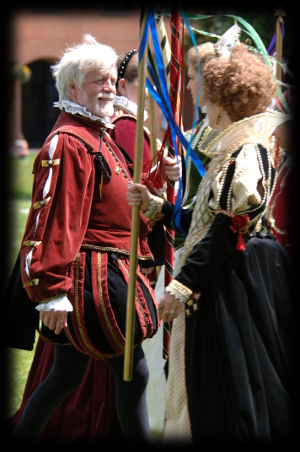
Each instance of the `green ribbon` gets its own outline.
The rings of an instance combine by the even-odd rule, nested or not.
[[[272,65],[270,61],[270,57],[267,52],[266,48],[263,43],[260,37],[254,28],[247,21],[242,18],[238,16],[232,15],[220,15],[220,17],[229,17],[234,19],[241,24],[245,28],[241,30],[249,35],[252,39],[258,51],[264,58],[272,73],[273,78],[276,84],[277,93],[288,115],[292,115],[291,111],[284,97],[283,98],[282,90],[273,71]],[[209,18],[219,16],[208,15],[186,14],[185,13],[185,17],[190,20],[201,20]],[[189,27],[194,31],[198,33],[206,36],[215,38],[219,38],[220,36],[194,28],[195,27]],[[171,15],[167,13],[159,13],[159,18],[160,15],[167,16]],[[251,46],[246,46],[249,48]]]

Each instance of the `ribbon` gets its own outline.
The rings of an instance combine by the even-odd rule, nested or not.
[[[238,232],[238,238],[236,246],[237,251],[243,251],[246,249],[245,246],[245,242],[242,234],[246,232],[247,228],[247,225],[250,220],[248,213],[243,215],[233,215],[230,227],[233,233]]]
[[[151,95],[162,111],[168,122],[168,135],[173,145],[175,155],[178,162],[177,139],[180,145],[186,149],[186,161],[189,156],[202,177],[205,175],[205,169],[200,158],[191,147],[191,143],[188,143],[186,139],[175,120],[167,90],[167,84],[162,53],[157,34],[156,26],[153,12],[150,7],[149,12],[149,24],[152,36],[153,47],[157,64],[157,71],[153,66],[153,59],[148,60],[147,68],[149,76],[146,80],[146,85]],[[176,231],[186,236],[185,231],[181,228],[180,223],[181,203],[184,190],[183,181],[184,180],[180,179],[178,192],[173,215],[172,224]],[[185,163],[182,157],[182,174],[185,174]],[[156,186],[154,180],[159,176],[152,172],[153,185]],[[195,46],[197,44],[191,30],[189,29]],[[195,126],[197,116],[197,111],[194,118],[193,129]],[[187,23],[186,19],[184,18],[185,22]],[[200,65],[199,72],[200,74]]]
[[[267,51],[268,54],[272,56],[273,56],[276,51],[276,32],[274,33],[268,48]],[[282,35],[282,38],[284,38],[285,30],[284,25],[281,21],[280,26],[281,31]]]

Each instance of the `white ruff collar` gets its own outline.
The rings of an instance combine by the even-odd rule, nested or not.
[[[94,115],[90,112],[86,110],[86,107],[81,106],[73,102],[66,100],[61,100],[63,101],[54,102],[53,106],[61,109],[73,115],[78,114],[94,121],[97,121],[102,123],[104,127],[109,128],[114,128],[114,127],[110,122],[110,118],[107,116],[103,118]]]
[[[214,139],[209,142],[205,140],[199,145],[199,150],[211,158],[218,155],[230,153],[242,146],[248,143],[253,143],[260,144],[268,148],[270,147],[270,139],[277,126],[291,118],[289,115],[271,109],[267,109],[266,112],[246,118],[242,120],[233,123],[222,132],[217,135]]]
[[[126,97],[122,96],[116,96],[114,103],[114,107],[122,110],[134,116],[135,117],[137,117],[137,104],[132,101],[128,100]],[[148,117],[148,115],[146,110],[144,110],[144,120],[145,122]]]

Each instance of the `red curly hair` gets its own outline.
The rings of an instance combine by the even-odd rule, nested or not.
[[[238,44],[233,48],[229,58],[224,57],[212,57],[207,60],[202,71],[203,86],[205,99],[222,107],[228,114],[233,123],[247,117],[264,112],[267,107],[271,104],[272,98],[276,96],[276,87],[271,70],[267,65],[261,56],[251,51],[243,44]]]

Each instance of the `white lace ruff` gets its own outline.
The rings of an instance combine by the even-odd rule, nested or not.
[[[53,106],[58,108],[74,115],[77,114],[88,118],[94,121],[98,121],[102,123],[105,127],[109,128],[113,128],[114,127],[110,122],[110,118],[108,117],[101,118],[92,114],[92,113],[87,110],[86,111],[86,107],[81,106],[73,102],[66,100],[61,100],[63,101],[54,102]]]
[[[114,103],[114,107],[115,107],[119,108],[128,113],[133,115],[133,116],[137,117],[137,104],[127,98],[123,96],[116,96]],[[146,110],[144,110],[144,122],[148,118],[148,114]]]

